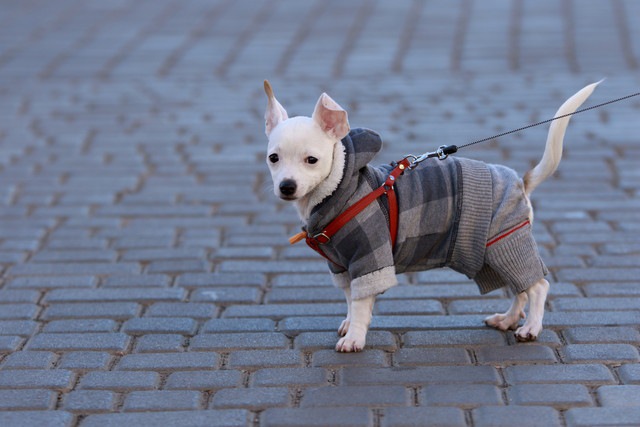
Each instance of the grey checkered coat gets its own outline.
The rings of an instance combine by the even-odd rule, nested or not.
[[[378,294],[397,284],[396,274],[447,266],[474,279],[483,293],[509,285],[515,292],[521,292],[548,273],[539,255],[528,224],[487,248],[487,242],[526,221],[529,213],[521,180],[512,169],[467,159],[451,157],[443,161],[431,160],[422,163],[414,170],[406,172],[395,181],[399,212],[399,222],[396,246],[392,249],[389,233],[387,199],[383,196],[373,203],[335,234],[330,242],[320,247],[330,259],[329,265],[336,285],[343,288],[351,287],[352,297],[358,299]],[[372,167],[368,164],[381,148],[382,143],[378,133],[365,129],[354,129],[342,141],[346,154],[346,159],[343,178],[335,192],[314,208],[306,226],[308,233],[314,235],[322,231],[338,214],[383,183],[391,170],[391,166]]]

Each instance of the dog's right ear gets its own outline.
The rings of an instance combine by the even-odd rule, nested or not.
[[[268,80],[264,80],[264,89],[268,99],[268,104],[265,113],[265,132],[268,137],[273,129],[281,122],[288,118],[287,112],[277,100],[274,95],[273,90]]]

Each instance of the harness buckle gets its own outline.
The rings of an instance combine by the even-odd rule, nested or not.
[[[330,242],[331,238],[328,236],[323,232],[316,234],[313,238],[314,240],[320,244],[326,244]]]

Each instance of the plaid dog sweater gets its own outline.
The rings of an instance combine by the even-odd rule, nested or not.
[[[379,198],[343,227],[321,249],[330,260],[329,265],[334,283],[341,288],[351,288],[352,298],[359,299],[381,293],[397,284],[396,274],[442,267],[449,267],[475,280],[482,294],[507,286],[517,293],[522,292],[548,273],[539,255],[528,221],[529,209],[525,198],[523,181],[509,168],[468,159],[450,157],[443,161],[426,161],[399,177],[395,186],[398,202],[398,233],[395,248],[391,247],[387,201],[385,197]],[[381,149],[382,141],[378,133],[365,129],[354,129],[341,141],[346,155],[343,177],[337,189],[312,210],[306,229],[311,236],[321,232],[329,222],[352,204],[384,183],[393,166],[387,165],[375,167],[368,164]]]

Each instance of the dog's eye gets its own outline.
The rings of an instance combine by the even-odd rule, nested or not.
[[[279,159],[278,155],[274,153],[274,154],[269,155],[268,158],[271,163],[276,163],[280,160]]]
[[[314,164],[318,162],[318,159],[312,156],[310,156],[306,158],[306,162],[309,164]]]

